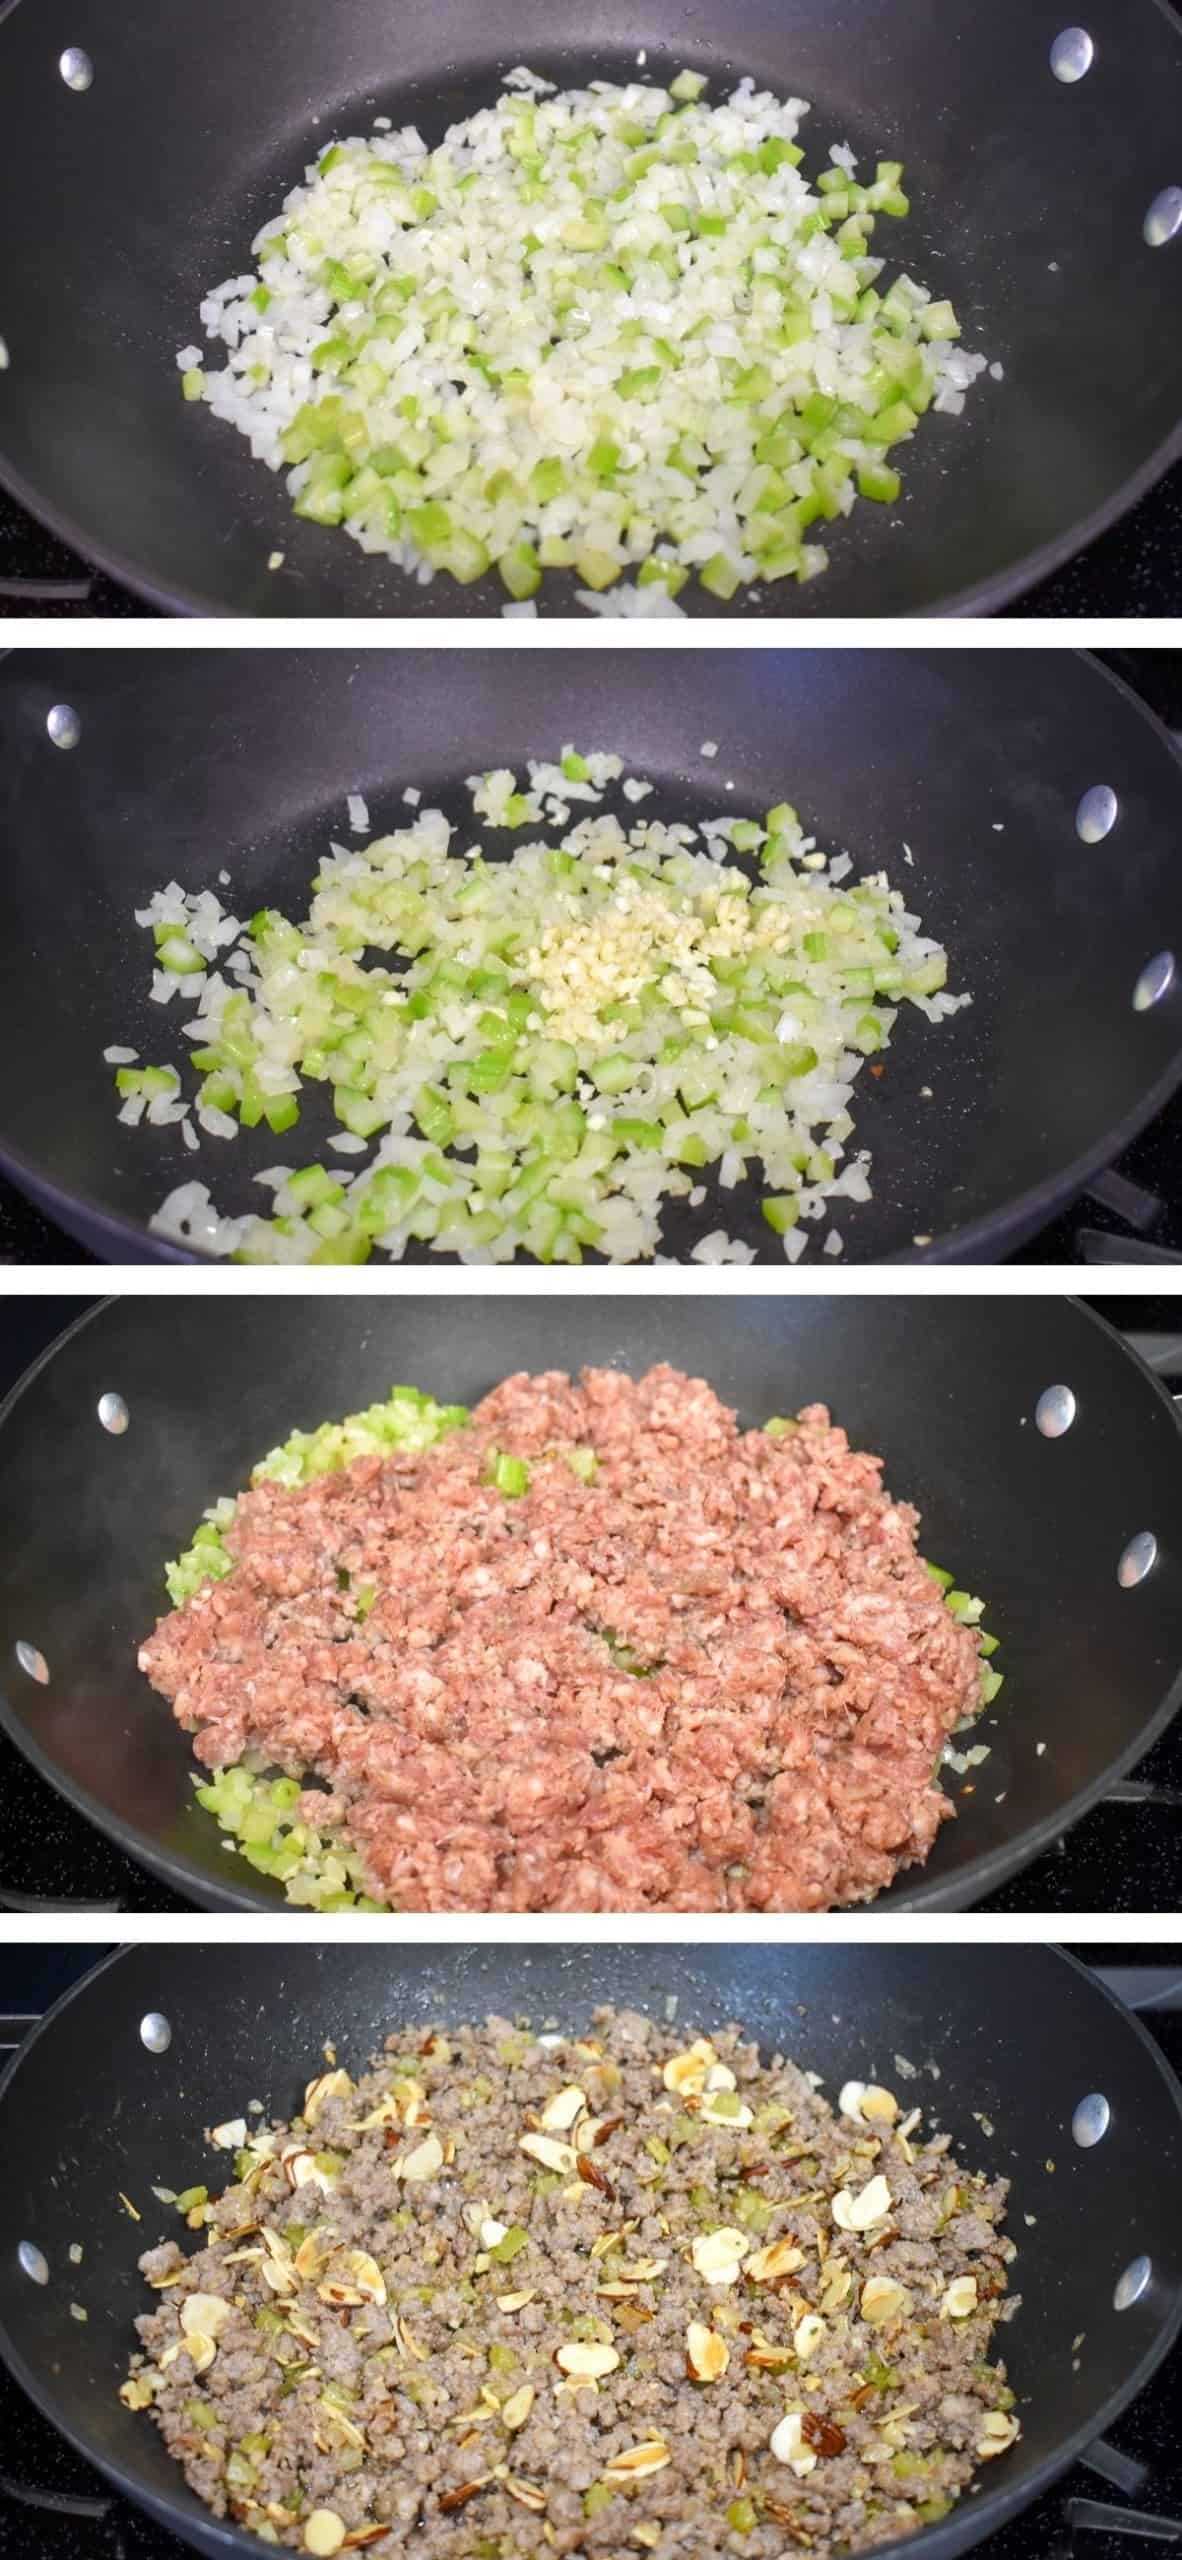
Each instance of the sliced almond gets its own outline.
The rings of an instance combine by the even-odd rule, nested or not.
[[[394,2163],[393,2175],[408,2183],[423,2182],[434,2178],[444,2166],[444,2148],[437,2134],[430,2132],[421,2143]]]
[[[602,2478],[611,2485],[623,2485],[649,2476],[669,2464],[672,2458],[670,2450],[661,2438],[652,2438],[625,2449],[613,2456],[605,2467]]]
[[[486,2217],[480,2222],[479,2233],[481,2247],[486,2250],[490,2250],[506,2237],[509,2227],[493,2217]]]
[[[662,2527],[654,2522],[640,2525],[633,2529],[629,2539],[643,2549],[650,2550],[657,2548],[661,2538]]]
[[[841,2190],[832,2200],[833,2219],[839,2228],[853,2233],[863,2233],[885,2219],[890,2211],[892,2200],[886,2178],[880,2174],[872,2177],[856,2196],[847,2188]]]
[[[526,2288],[518,2291],[496,2296],[497,2306],[503,2313],[512,2313],[524,2307],[535,2298],[536,2288]]]
[[[312,2125],[325,2104],[332,2099],[343,2098],[352,2094],[353,2082],[345,2070],[331,2070],[320,2075],[306,2085],[303,2112],[304,2121]]]
[[[294,2264],[297,2275],[304,2281],[313,2281],[319,2276],[329,2259],[335,2244],[331,2234],[314,2232],[307,2235],[296,2250]]]
[[[246,2148],[247,2128],[245,2118],[241,2117],[214,2127],[209,2137],[212,2146],[229,2151]]]
[[[502,2404],[500,2411],[501,2422],[509,2432],[516,2432],[526,2423],[535,2401],[535,2389],[529,2383],[523,2385]]]
[[[413,2335],[400,2317],[394,2316],[391,2322],[392,2341],[398,2353],[410,2360],[429,2361],[429,2352]]]
[[[775,2459],[791,2468],[797,2477],[805,2478],[816,2466],[818,2456],[806,2446],[802,2438],[802,2414],[798,2411],[790,2411],[781,2419],[770,2438],[769,2449]]]
[[[819,2298],[819,2308],[824,2314],[829,2314],[843,2306],[850,2296],[853,2285],[853,2278],[850,2269],[840,2257],[832,2256],[826,2262],[822,2288]]]
[[[686,2335],[687,2371],[691,2379],[704,2383],[711,2383],[727,2372],[730,2360],[730,2351],[724,2338],[706,2324],[694,2321],[689,2324]]]
[[[964,2275],[952,2281],[943,2294],[939,2307],[942,2316],[952,2319],[962,2319],[971,2315],[978,2307],[978,2290],[976,2276]]]
[[[908,2315],[912,2308],[912,2298],[907,2288],[892,2278],[884,2276],[872,2276],[864,2283],[859,2301],[859,2308],[862,2319],[871,2326],[885,2327]]]
[[[737,2281],[750,2246],[746,2233],[730,2227],[722,2226],[701,2235],[693,2241],[691,2251],[692,2262],[699,2275],[709,2284],[729,2286]]]
[[[547,2501],[547,2493],[541,2486],[505,2472],[502,2483],[507,2496],[531,2512],[540,2513],[544,2511]]]
[[[388,2536],[391,2528],[388,2523],[378,2523],[356,2528],[347,2534],[342,2548],[347,2550],[362,2549]]]
[[[707,2039],[699,2039],[690,2047],[671,2056],[663,2067],[662,2078],[665,2088],[677,2095],[700,2095],[705,2088],[708,2072],[717,2065],[718,2058],[712,2044]]]
[[[297,2281],[293,2264],[267,2258],[262,2264],[259,2271],[262,2280],[269,2290],[280,2296],[285,2296],[297,2290]]]
[[[330,2560],[344,2546],[347,2530],[345,2522],[331,2509],[316,2509],[309,2514],[304,2523],[303,2547],[318,2560]]]
[[[754,2371],[773,2371],[784,2370],[792,2361],[792,2351],[788,2346],[777,2344],[766,2337],[757,2327],[752,2334],[751,2342],[744,2356],[744,2367]]]
[[[994,2458],[1005,2451],[1016,2439],[1020,2431],[1018,2418],[1011,2413],[996,2411],[987,2414],[983,2421],[982,2435],[975,2448],[978,2458],[982,2460]]]
[[[757,2283],[774,2283],[799,2270],[805,2263],[805,2253],[790,2239],[782,2239],[756,2251],[746,2259],[743,2270],[744,2276]]]
[[[577,2156],[572,2146],[541,2132],[528,2132],[519,2138],[518,2148],[548,2170],[566,2177],[576,2173]]]
[[[448,2513],[456,2512],[492,2482],[494,2474],[490,2471],[468,2482],[462,2483],[442,2493],[438,2501],[441,2511]]]
[[[818,2314],[810,2312],[803,2315],[797,2323],[793,2333],[793,2349],[799,2361],[804,2362],[815,2353],[825,2334],[825,2322]]]
[[[214,2339],[230,2317],[232,2306],[222,2297],[195,2291],[185,2299],[180,2312],[180,2326],[187,2336],[198,2334]]]
[[[669,2263],[667,2259],[647,2258],[625,2263],[613,2271],[617,2280],[634,2285],[656,2281],[665,2271]]]
[[[144,2410],[151,2405],[153,2394],[151,2386],[145,2377],[136,2375],[128,2378],[121,2387],[118,2396],[123,2405],[133,2411]]]
[[[862,2113],[865,2120],[872,2124],[894,2124],[899,2117],[899,2105],[893,2094],[884,2087],[872,2083],[865,2086],[862,2101]]]
[[[540,2122],[543,2129],[549,2132],[561,2134],[569,2131],[586,2107],[585,2092],[574,2083],[563,2088],[548,2100],[541,2113]]]
[[[293,2144],[284,2147],[279,2156],[288,2186],[294,2191],[312,2185],[318,2186],[325,2195],[331,2194],[334,2182],[329,2173],[319,2167],[314,2154],[305,2145]]]
[[[209,2369],[215,2359],[217,2351],[214,2339],[200,2332],[194,2331],[186,2334],[185,2347],[195,2372],[199,2375]]]
[[[598,2381],[617,2368],[621,2360],[617,2350],[610,2345],[593,2341],[583,2342],[574,2341],[560,2347],[556,2352],[554,2360],[563,2374],[572,2379]]]

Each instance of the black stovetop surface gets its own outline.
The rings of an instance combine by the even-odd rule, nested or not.
[[[1175,1912],[1182,1907],[1182,1720],[1179,1716],[1142,1761],[1118,1800],[1102,1802],[1016,1877],[974,1907],[987,1912]],[[0,1734],[0,1797],[6,1814],[0,1839],[0,1910],[95,1908],[134,1913],[191,1910],[193,1906],[138,1866],[72,1809],[26,1761],[7,1735]],[[0,1308],[0,1400],[30,1363],[92,1300],[6,1298]],[[1147,1337],[1182,1339],[1180,1302],[1171,1298],[1106,1299],[1089,1302],[1120,1330]],[[1182,1351],[1170,1369],[1182,1379]]]
[[[1082,1197],[1046,1226],[1036,1238],[1011,1257],[1015,1262],[1084,1266],[1099,1264],[1182,1261],[1182,1090],[1108,1172]],[[91,1264],[96,1259],[34,1208],[9,1181],[0,1175],[0,1266]],[[1182,650],[1118,650],[1098,653],[1175,734],[1182,749]],[[1182,468],[1177,473],[1178,555],[1182,562]],[[3,496],[0,492],[0,565],[4,561]],[[0,568],[0,617],[4,612],[4,579]]]
[[[1177,2423],[1182,2351],[1178,2347],[1089,2462],[1077,2464],[1055,2488],[979,2547],[988,2560],[1135,2560],[1143,2541],[1182,2546],[1182,2438]],[[107,2489],[94,2469],[65,2445],[0,2367],[0,2560],[184,2560],[186,2546]],[[0,2000],[22,2016],[0,2022],[0,2061],[34,2016],[107,1950],[96,1948],[6,1950],[0,1960]],[[1113,1968],[1153,1967],[1154,1986],[1140,1979],[1134,1997],[1178,1981],[1178,1966],[1162,1966],[1158,1947],[1113,1947],[1074,1950],[1113,1978]],[[1182,2009],[1141,2008],[1145,2023],[1176,2072],[1182,2071]],[[1114,1986],[1131,1993],[1128,1974],[1117,1973]]]

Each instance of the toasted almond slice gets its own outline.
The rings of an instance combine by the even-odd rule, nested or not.
[[[573,2341],[560,2347],[556,2352],[554,2360],[563,2374],[572,2379],[598,2381],[617,2368],[621,2360],[616,2349],[610,2345],[593,2341],[585,2342]]]
[[[247,2140],[247,2128],[245,2118],[239,2117],[213,2128],[209,2137],[212,2146],[229,2151],[245,2148]]]
[[[654,2437],[627,2448],[612,2457],[605,2467],[602,2477],[606,2482],[616,2485],[647,2477],[669,2464],[672,2458],[670,2450],[662,2439]]]
[[[200,2374],[209,2369],[215,2359],[217,2351],[214,2339],[197,2331],[186,2332],[185,2347],[196,2374]]]
[[[941,2315],[951,2319],[962,2319],[971,2315],[978,2307],[978,2294],[977,2281],[975,2275],[965,2275],[953,2280],[944,2292],[939,2306]]]
[[[351,2281],[363,2301],[383,2305],[388,2297],[384,2275],[371,2254],[361,2250],[351,2250],[346,2253],[344,2262]]]
[[[701,2235],[693,2241],[691,2251],[692,2262],[699,2275],[709,2284],[730,2286],[736,2282],[750,2246],[747,2235],[740,2230],[723,2226]]]
[[[665,2271],[669,2263],[667,2259],[646,2258],[626,2263],[613,2271],[620,2281],[636,2285],[647,2283],[657,2280]]]
[[[829,2314],[843,2306],[850,2296],[853,2285],[852,2273],[843,2260],[833,2255],[826,2262],[824,2280],[819,2300],[819,2308],[824,2314]]]
[[[186,2298],[180,2310],[180,2325],[186,2335],[200,2334],[214,2340],[231,2315],[232,2305],[222,2297],[202,2292],[195,2292]]]
[[[328,2172],[318,2167],[315,2156],[309,2148],[300,2144],[292,2144],[284,2147],[279,2156],[288,2186],[294,2191],[307,2186],[318,2186],[326,2195],[331,2193],[334,2183]]]
[[[429,2361],[429,2352],[413,2335],[399,2316],[393,2316],[391,2323],[392,2340],[398,2353],[411,2360]]]
[[[988,2413],[983,2420],[982,2435],[975,2448],[978,2458],[984,2460],[994,2458],[1005,2451],[1016,2439],[1020,2431],[1018,2418],[1011,2413],[998,2411]]]
[[[259,2272],[262,2280],[267,2287],[277,2295],[285,2296],[294,2292],[298,2288],[294,2265],[268,2258],[261,2264]]]
[[[187,2267],[183,2264],[180,2268],[147,2279],[150,2289],[157,2290],[170,2289],[180,2283],[187,2271]]]
[[[906,2288],[894,2279],[886,2276],[871,2276],[863,2286],[859,2303],[861,2318],[871,2326],[885,2327],[908,2315],[912,2308],[912,2297]]]
[[[797,2477],[805,2478],[816,2466],[818,2456],[806,2446],[802,2439],[802,2412],[789,2410],[779,2422],[769,2441],[769,2448],[775,2459],[791,2468]]]
[[[793,2348],[799,2361],[804,2362],[815,2353],[825,2334],[825,2322],[818,2314],[809,2312],[803,2315],[797,2323],[793,2333]]]
[[[889,2090],[877,2084],[866,2084],[862,2100],[862,2113],[865,2120],[872,2124],[894,2124],[900,2115],[898,2101]]]
[[[855,2233],[864,2233],[887,2217],[892,2201],[886,2178],[880,2174],[871,2178],[856,2196],[847,2188],[841,2190],[832,2200],[833,2219],[840,2229]]]
[[[438,2501],[441,2512],[454,2513],[492,2482],[494,2474],[490,2471],[473,2480],[460,2484],[442,2493]]]
[[[294,2264],[297,2275],[304,2281],[313,2281],[327,2263],[335,2244],[330,2234],[313,2232],[307,2235],[296,2250]]]
[[[730,2351],[724,2338],[704,2323],[695,2321],[689,2324],[686,2335],[687,2371],[690,2378],[703,2383],[711,2383],[727,2372],[730,2360]]]
[[[180,2342],[174,2342],[162,2351],[158,2358],[158,2365],[161,2372],[167,2370],[179,2357],[182,2350]]]
[[[393,2175],[408,2183],[423,2182],[434,2178],[444,2166],[444,2148],[437,2134],[431,2131],[420,2144],[394,2162]]]
[[[347,2530],[345,2522],[331,2509],[315,2509],[305,2520],[303,2538],[304,2548],[318,2560],[330,2560],[344,2546]]]
[[[544,2511],[547,2501],[547,2493],[541,2486],[505,2472],[502,2482],[506,2495],[531,2512],[540,2513]]]
[[[789,2237],[760,2248],[746,2259],[743,2271],[745,2276],[757,2283],[773,2283],[800,2269],[805,2263],[805,2254]]]
[[[380,2101],[376,2108],[365,2118],[356,2121],[351,2129],[358,2132],[370,2131],[384,2127],[398,2125],[403,2121],[402,2110],[394,2091],[389,2091]]]
[[[565,2176],[570,2176],[576,2173],[576,2153],[572,2146],[541,2132],[528,2132],[520,2137],[518,2147],[547,2170]]]
[[[324,2104],[333,2099],[346,2097],[352,2093],[353,2082],[345,2070],[332,2070],[314,2079],[306,2086],[303,2111],[305,2121],[310,2125],[314,2123]]]
[[[526,2423],[535,2401],[535,2389],[529,2383],[523,2385],[502,2404],[500,2411],[501,2422],[509,2432],[516,2432]]]
[[[653,2550],[659,2545],[662,2527],[655,2523],[637,2525],[630,2534],[630,2540],[646,2550]]]
[[[568,2132],[586,2108],[585,2092],[573,2083],[562,2088],[548,2100],[541,2113],[540,2124],[545,2131],[560,2134]]]
[[[496,2296],[497,2306],[502,2312],[511,2313],[524,2307],[535,2298],[536,2288],[526,2288],[518,2291]]]
[[[135,2375],[129,2377],[121,2387],[118,2396],[123,2405],[130,2410],[137,2411],[145,2409],[151,2405],[153,2394],[151,2386],[144,2376]]]
[[[677,2095],[699,2095],[705,2089],[708,2072],[717,2065],[718,2059],[713,2045],[707,2039],[699,2039],[689,2048],[670,2057],[662,2069],[663,2086]]]
[[[751,2343],[744,2356],[744,2364],[748,2369],[756,2371],[773,2371],[782,2370],[792,2363],[792,2351],[790,2347],[777,2344],[766,2337],[757,2327],[752,2334]]]

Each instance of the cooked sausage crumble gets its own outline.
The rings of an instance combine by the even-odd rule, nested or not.
[[[787,2547],[827,2556],[870,2548],[944,2515],[982,2463],[1005,2451],[1020,2430],[991,2333],[1019,2307],[1005,2287],[1014,2245],[1000,2233],[1008,2182],[972,2172],[885,2087],[852,2078],[831,2107],[809,2074],[776,2054],[765,2064],[737,2027],[680,2038],[637,2013],[599,2010],[588,2033],[567,2038],[493,2018],[480,2028],[401,2028],[358,2081],[333,2061],[314,2078],[290,2124],[215,2127],[210,2140],[237,2149],[235,2182],[219,2197],[191,2189],[177,2203],[202,2240],[189,2258],[170,2240],[139,2260],[158,2305],[136,2322],[141,2344],[121,2397],[151,2413],[197,2495],[268,2541],[316,2555],[369,2547],[384,2560],[412,2546],[429,2560],[533,2560],[533,2555],[649,2551],[659,2560],[779,2560]]]

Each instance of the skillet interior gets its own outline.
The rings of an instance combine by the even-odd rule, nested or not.
[[[462,776],[576,743],[612,746],[660,787],[645,809],[659,815],[763,809],[788,795],[829,849],[848,845],[860,870],[884,864],[952,954],[950,984],[973,991],[973,1007],[937,1028],[907,1008],[879,1079],[864,1071],[855,1090],[856,1145],[873,1149],[873,1201],[836,1212],[847,1255],[868,1260],[911,1254],[920,1235],[940,1258],[989,1259],[1030,1234],[1161,1105],[1182,1071],[1182,978],[1151,1012],[1134,1013],[1131,992],[1144,963],[1164,948],[1182,953],[1182,906],[1175,855],[1182,790],[1175,752],[1147,713],[1092,661],[1052,652],[634,652],[534,651],[13,654],[0,669],[0,817],[9,847],[0,892],[0,994],[12,1056],[23,1065],[0,1096],[0,1161],[73,1232],[112,1257],[159,1249],[145,1223],[174,1183],[201,1178],[227,1212],[267,1206],[249,1176],[266,1165],[312,1161],[321,1132],[313,1098],[298,1129],[277,1141],[266,1129],[186,1155],[178,1132],[121,1129],[104,1047],[126,1041],[149,1059],[186,1054],[182,1038],[147,997],[151,950],[132,913],[166,879],[211,886],[226,867],[237,914],[273,902],[298,915],[330,834],[348,836],[345,794],[364,790],[375,829],[404,820],[400,791],[413,779],[460,819],[471,814]],[[667,1216],[665,1249],[681,1257],[720,1221],[782,1271],[755,1183]],[[1100,781],[1117,791],[1121,816],[1104,843],[1082,846],[1074,822],[1080,795]],[[63,701],[79,711],[83,737],[69,754],[49,744],[47,713]],[[705,738],[720,741],[713,764],[698,754]]]
[[[1059,0],[950,0],[933,12],[896,0],[735,0],[722,21],[691,0],[577,0],[489,0],[476,14],[461,0],[418,11],[406,0],[356,0],[345,14],[318,0],[216,0],[162,17],[144,0],[114,13],[95,0],[14,0],[0,24],[0,79],[21,106],[0,167],[0,242],[8,243],[2,320],[12,363],[0,379],[0,467],[9,485],[69,539],[155,600],[183,609],[257,614],[498,612],[500,582],[422,589],[340,537],[292,519],[284,490],[235,433],[179,401],[174,352],[194,336],[201,296],[245,264],[253,234],[334,134],[368,130],[375,111],[420,122],[428,140],[494,94],[500,73],[523,58],[560,82],[630,75],[642,44],[657,74],[689,61],[722,82],[743,74],[808,99],[811,165],[845,139],[862,155],[903,157],[915,212],[898,231],[897,258],[958,301],[967,344],[1005,365],[1005,383],[980,385],[964,420],[934,419],[909,451],[903,512],[863,506],[820,581],[771,588],[760,610],[774,617],[991,608],[1067,555],[1153,479],[1175,448],[1182,404],[1182,248],[1148,249],[1142,226],[1155,192],[1181,177],[1182,44],[1168,0],[1090,0],[1094,68],[1071,88],[1052,77],[1048,53],[1066,18]],[[56,66],[64,48],[83,47],[95,63],[94,86],[81,96],[63,85]],[[564,579],[543,609],[573,612],[573,579]],[[38,256],[15,256],[36,203]]]
[[[255,2552],[251,2538],[215,2524],[187,2489],[151,2425],[123,2410],[116,2396],[143,2291],[134,2260],[169,2228],[148,2189],[206,2182],[210,2162],[199,2132],[258,2097],[267,2113],[290,2114],[329,2037],[343,2062],[359,2064],[392,2024],[524,2014],[582,2026],[599,2000],[636,2005],[661,2018],[674,1997],[679,2028],[737,2018],[769,2051],[778,2047],[823,2075],[831,2095],[850,2072],[881,2077],[920,2101],[976,2163],[1013,2178],[1009,2225],[1020,2252],[1014,2279],[1024,2306],[1004,2338],[1025,2432],[948,2521],[891,2548],[942,2560],[992,2532],[1052,2478],[1145,2380],[1175,2334],[1182,2302],[1179,2092],[1147,2037],[1081,1967],[1044,1946],[1023,1949],[1023,2001],[1013,2000],[1013,1951],[1005,1948],[732,1947],[270,1947],[253,1943],[225,1967],[216,1947],[131,1948],[63,2001],[13,2064],[0,2092],[8,2168],[0,2210],[0,2346],[39,2405],[131,2495],[206,2552]],[[1069,2135],[1074,2105],[1094,2088],[1109,2096],[1113,2124],[1104,2142],[1081,2152]],[[1127,2313],[1112,2309],[1113,2284],[1131,2257],[1151,2255],[1153,2282]],[[42,2289],[20,2275],[15,2249],[23,2237],[45,2250],[52,2278]],[[145,2052],[137,2028],[148,2010],[168,2016],[173,2040],[163,2057]],[[121,2187],[147,2214],[133,2225],[116,2199]],[[900,2051],[920,2075],[904,2085],[893,2062]],[[68,2266],[66,2244],[82,2237],[83,2266]],[[71,2297],[88,2310],[85,2326],[67,2316]]]
[[[985,1596],[1007,1682],[978,1732],[992,1756],[952,1786],[959,1818],[944,1825],[926,1868],[909,1871],[874,1908],[966,1908],[1050,1842],[1162,1731],[1182,1692],[1182,1552],[1173,1526],[1179,1515],[1179,1426],[1169,1397],[1095,1315],[1061,1300],[818,1298],[704,1298],[593,1298],[549,1289],[545,1297],[113,1300],[69,1334],[7,1406],[0,1437],[5,1514],[30,1526],[0,1552],[0,1722],[37,1766],[128,1852],[206,1907],[268,1907],[279,1891],[225,1854],[213,1821],[192,1801],[188,1742],[134,1666],[135,1648],[164,1605],[160,1574],[212,1499],[242,1487],[255,1460],[292,1430],[359,1408],[401,1380],[467,1403],[513,1371],[614,1363],[637,1373],[661,1358],[710,1380],[746,1423],[826,1399],[856,1444],[885,1455],[889,1485],[922,1511],[921,1550]],[[1055,1382],[1072,1386],[1080,1415],[1065,1438],[1045,1440],[1032,1419],[1039,1394]],[[1147,1528],[1159,1538],[1158,1564],[1136,1589],[1120,1589],[1115,1568],[1128,1539]],[[96,1404],[110,1390],[125,1396],[132,1424],[120,1438],[100,1428]],[[47,1658],[48,1686],[24,1676],[14,1656],[22,1640]]]

